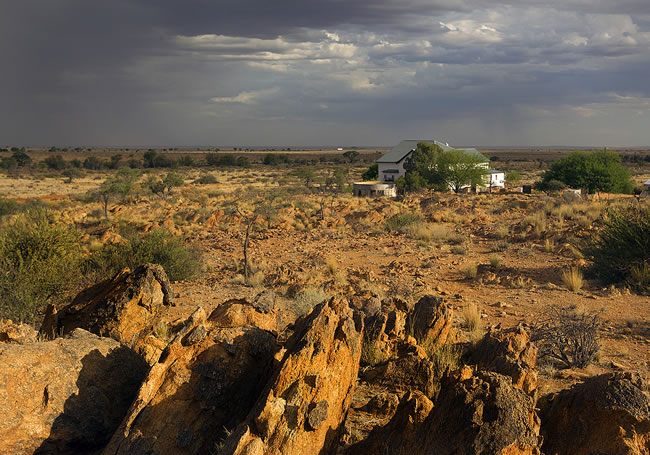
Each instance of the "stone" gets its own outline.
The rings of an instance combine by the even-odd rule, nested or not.
[[[353,455],[389,453],[406,453],[410,455],[483,454],[515,455],[528,455],[539,454],[539,420],[535,412],[535,403],[533,398],[513,387],[510,378],[493,372],[479,372],[464,381],[449,376],[443,386],[437,400],[433,401],[419,391],[410,392],[405,395],[392,419],[385,426],[375,428],[368,438],[350,447],[345,453]]]
[[[413,335],[417,340],[427,340],[427,343],[440,346],[446,342],[452,326],[453,318],[453,307],[445,302],[444,299],[430,295],[422,297],[415,305],[412,312],[409,316],[408,326],[412,327]]]
[[[640,453],[647,453],[650,449],[650,399],[644,391],[645,386],[633,374],[616,372],[592,377],[567,389],[541,398],[539,405],[542,422],[541,432],[544,438],[542,449],[545,453],[561,455],[568,454],[581,455],[600,453],[619,455],[632,455]]]
[[[220,326],[221,319],[215,315],[218,309],[209,316],[199,307],[170,342],[144,381],[132,406],[105,450],[103,454],[162,454],[209,453],[247,416],[271,376],[275,362],[274,355],[279,347],[273,334],[266,330],[248,325],[237,327]]]
[[[480,369],[490,370],[510,377],[514,387],[520,389],[533,397],[537,389],[537,372],[536,368],[537,348],[531,343],[529,334],[521,327],[509,328],[511,329],[500,330],[491,328],[479,342],[472,353],[468,363],[475,364]]]
[[[38,333],[34,328],[27,324],[19,323],[15,323],[10,320],[0,320],[0,343],[24,344],[29,343],[33,343],[37,341]]]
[[[82,329],[76,329],[66,337],[44,342],[26,342],[22,344],[0,344],[0,416],[0,453],[20,454],[47,453],[85,454],[100,449],[106,444],[128,410],[149,367],[139,355],[110,338],[101,338]]]
[[[52,338],[61,334],[65,335],[78,328],[82,328],[100,336],[110,337],[136,350],[142,350],[141,344],[146,343],[146,339],[160,321],[164,307],[172,304],[172,292],[170,283],[162,267],[154,264],[147,264],[136,268],[132,273],[126,268],[113,278],[97,284],[79,293],[70,305],[59,308],[49,306],[40,331],[42,335]]]
[[[337,441],[337,436],[350,404],[356,383],[362,344],[363,322],[361,315],[353,310],[345,299],[334,297],[328,302],[323,302],[296,322],[295,332],[287,343],[287,350],[278,368],[246,420],[241,423],[226,440],[219,454],[243,455],[248,453],[316,455],[329,452]]]

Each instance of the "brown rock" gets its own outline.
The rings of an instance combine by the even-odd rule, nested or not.
[[[267,331],[252,326],[236,327],[220,327],[214,314],[207,318],[204,311],[198,308],[166,348],[159,360],[152,368],[142,386],[134,403],[106,449],[104,454],[158,454],[213,453],[218,443],[226,437],[228,432],[246,417],[271,375],[274,362],[273,356],[278,348],[275,337]]]
[[[19,344],[0,344],[0,435],[0,453],[9,454],[53,453],[84,454],[101,448],[106,444],[126,413],[147,371],[148,367],[139,355],[109,338],[101,338],[78,328],[65,338],[58,338],[54,341]]]
[[[363,325],[362,317],[353,311],[346,300],[334,298],[328,302],[317,305],[309,314],[298,320],[295,333],[288,343],[288,349],[279,368],[245,422],[240,425],[226,441],[220,454],[300,454],[304,455],[327,453],[336,441],[339,429],[349,406],[356,381],[361,352]]]
[[[647,453],[650,449],[650,400],[639,385],[638,381],[629,373],[611,373],[593,377],[567,390],[542,398],[539,405],[542,421],[543,449],[545,453],[553,455],[569,454],[576,455],[602,453],[615,455]]]
[[[428,343],[439,346],[446,342],[452,325],[453,317],[453,308],[445,302],[442,298],[429,295],[422,297],[416,304],[411,315],[409,317],[409,324],[412,328],[414,337],[418,340],[424,340]]]
[[[537,389],[537,372],[535,368],[536,364],[537,349],[530,341],[530,337],[526,331],[520,327],[504,330],[495,330],[491,328],[475,348],[470,359],[470,363],[475,364],[481,369],[493,371],[511,377],[514,387],[522,390],[533,397]]]
[[[138,347],[151,332],[160,319],[163,307],[172,304],[172,295],[171,286],[162,267],[154,264],[147,264],[136,268],[131,274],[127,268],[113,278],[95,285],[78,294],[71,304],[60,309],[49,307],[39,332],[51,338],[61,334],[65,335],[79,327],[101,336],[109,336],[139,351]]]
[[[0,343],[4,343],[23,344],[36,342],[38,334],[30,325],[21,323],[15,323],[10,320],[0,320]]]
[[[407,453],[411,455],[440,454],[497,454],[502,455],[525,454],[539,454],[539,424],[534,408],[534,399],[512,386],[510,378],[491,372],[479,372],[466,381],[448,380],[444,385],[435,404],[419,391],[411,392],[404,397],[391,421],[383,427],[376,428],[367,439],[349,448],[347,453],[354,454]]]

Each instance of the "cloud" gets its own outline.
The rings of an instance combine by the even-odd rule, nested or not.
[[[620,125],[620,141],[643,142],[648,134],[634,119],[648,112],[650,60],[650,9],[646,0],[520,0],[379,0],[299,2],[291,1],[236,0],[183,2],[176,0],[117,0],[96,5],[80,0],[25,0],[7,3],[0,18],[0,53],[7,63],[0,73],[0,137],[9,142],[27,144],[128,144],[249,143],[318,144],[336,137],[335,142],[390,144],[405,136],[441,134],[452,143],[532,143],[548,137],[564,137],[576,143],[589,143],[604,132],[602,121]]]
[[[233,97],[214,97],[209,100],[215,103],[239,103],[249,105],[258,103],[262,99],[271,95],[278,93],[278,88],[269,88],[271,89],[266,89],[254,91],[244,91]]]

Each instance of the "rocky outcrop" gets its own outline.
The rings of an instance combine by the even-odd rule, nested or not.
[[[38,333],[30,325],[21,323],[16,323],[10,320],[0,320],[0,343],[24,344],[29,343],[37,342]]]
[[[543,450],[546,454],[553,455],[571,454],[576,455],[602,453],[617,455],[633,455],[650,451],[650,400],[641,388],[638,380],[631,373],[612,373],[593,377],[568,389],[540,400],[540,415],[542,419]]]
[[[409,316],[409,324],[412,328],[412,335],[421,343],[426,342],[427,344],[439,346],[446,342],[452,326],[453,318],[453,308],[445,302],[443,298],[428,295],[422,297],[415,305],[413,311]]]
[[[139,355],[110,338],[101,338],[78,328],[67,337],[52,341],[20,344],[0,344],[0,435],[0,453],[16,454],[49,453],[85,454],[101,448],[106,444],[128,410],[147,371],[147,366]]]
[[[354,454],[395,453],[407,453],[411,455],[440,454],[493,454],[506,455],[523,454],[530,455],[539,453],[539,420],[536,415],[534,399],[512,385],[510,378],[493,372],[479,372],[467,378],[450,378],[445,382],[435,403],[418,391],[410,392],[404,396],[394,416],[389,423],[374,430],[367,439],[349,448],[347,453]]]
[[[78,328],[82,328],[98,335],[110,337],[139,351],[139,345],[146,344],[146,338],[160,320],[163,307],[172,304],[172,293],[169,281],[162,267],[154,264],[147,264],[136,268],[132,273],[126,268],[112,279],[96,284],[77,295],[71,304],[59,309],[49,306],[40,333],[51,338],[67,334]]]
[[[327,453],[338,439],[339,429],[351,400],[357,377],[362,344],[363,321],[360,315],[352,310],[346,300],[334,298],[327,303],[321,303],[296,323],[296,330],[287,345],[287,350],[280,366],[246,420],[232,434],[225,442],[220,454],[252,455],[257,454],[300,454],[305,455]]]
[[[423,297],[411,308],[404,302],[394,299],[383,303],[380,311],[367,317],[365,322],[366,328],[364,343],[366,355],[371,351],[372,363],[380,363],[398,355],[398,351],[405,343],[409,344],[408,337],[414,337],[422,345],[426,344],[430,348],[444,344],[447,340],[452,327],[453,315],[453,308],[441,298],[429,295]],[[367,363],[370,359],[364,359]]]
[[[104,452],[106,454],[193,454],[211,453],[233,428],[244,419],[261,393],[273,370],[274,356],[278,348],[275,336],[269,332],[250,325],[233,326],[233,319],[227,311],[217,309],[208,318],[200,307],[192,315],[163,352],[158,363],[153,366],[142,386],[133,405]],[[246,321],[263,323],[265,315],[246,312]]]
[[[537,389],[537,373],[536,367],[537,349],[531,342],[528,334],[521,326],[501,331],[489,330],[473,351],[469,362],[476,365],[480,369],[493,371],[510,377],[514,387],[522,390],[533,397]]]

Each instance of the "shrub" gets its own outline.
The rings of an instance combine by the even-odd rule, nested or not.
[[[387,229],[392,231],[396,231],[402,233],[406,233],[406,228],[410,225],[421,221],[421,217],[418,214],[404,213],[394,215],[387,220],[385,224]]]
[[[48,301],[62,299],[67,292],[73,290],[81,280],[78,268],[81,258],[78,234],[68,227],[57,223],[49,212],[42,210],[30,210],[0,228],[0,310],[0,318],[8,318],[19,321],[35,322],[37,314]]]
[[[470,279],[476,278],[478,269],[476,264],[471,264],[469,265],[468,265],[464,272],[465,278]]]
[[[321,288],[306,288],[295,297],[293,304],[293,310],[298,315],[302,315],[307,313],[316,305],[322,302],[328,298],[327,293]]]
[[[631,206],[623,210],[610,210],[605,218],[603,229],[592,237],[583,251],[586,257],[592,261],[589,271],[606,284],[620,283],[630,279],[633,268],[638,270],[650,264],[650,207]]]
[[[598,314],[591,314],[576,311],[575,307],[571,306],[565,307],[553,306],[543,313],[538,322],[533,327],[531,340],[537,342],[540,358],[547,358],[557,362],[567,368],[584,368],[596,359],[600,348],[598,340],[598,330],[600,326],[600,320]]]
[[[379,164],[375,163],[369,167],[362,175],[362,179],[365,181],[369,181],[376,180],[378,177],[378,165]]]
[[[130,226],[124,226],[121,233],[126,242],[108,245],[88,259],[85,265],[86,269],[97,274],[99,278],[108,278],[126,267],[132,270],[138,266],[147,263],[153,263],[161,265],[165,270],[170,280],[174,281],[192,278],[200,271],[200,256],[199,252],[187,248],[181,238],[170,233],[164,229],[156,229],[141,235]]]
[[[582,288],[583,282],[583,274],[578,268],[572,267],[571,269],[563,271],[562,276],[562,280],[566,287],[570,290],[574,292],[578,291]]]
[[[214,184],[219,183],[217,179],[214,175],[210,174],[204,174],[193,183],[202,184]]]
[[[572,152],[566,158],[556,161],[549,170],[544,173],[540,187],[542,189],[549,189],[549,183],[555,180],[574,188],[585,188],[591,193],[599,191],[618,193],[632,193],[633,185],[630,181],[630,175],[628,170],[620,164],[621,160],[620,155],[606,150],[591,153],[581,152]]]
[[[19,205],[14,199],[10,199],[0,198],[0,217],[6,215],[16,213],[19,209]]]
[[[495,255],[492,255],[489,260],[492,267],[497,268],[499,268],[502,262],[503,258],[499,256]]]

